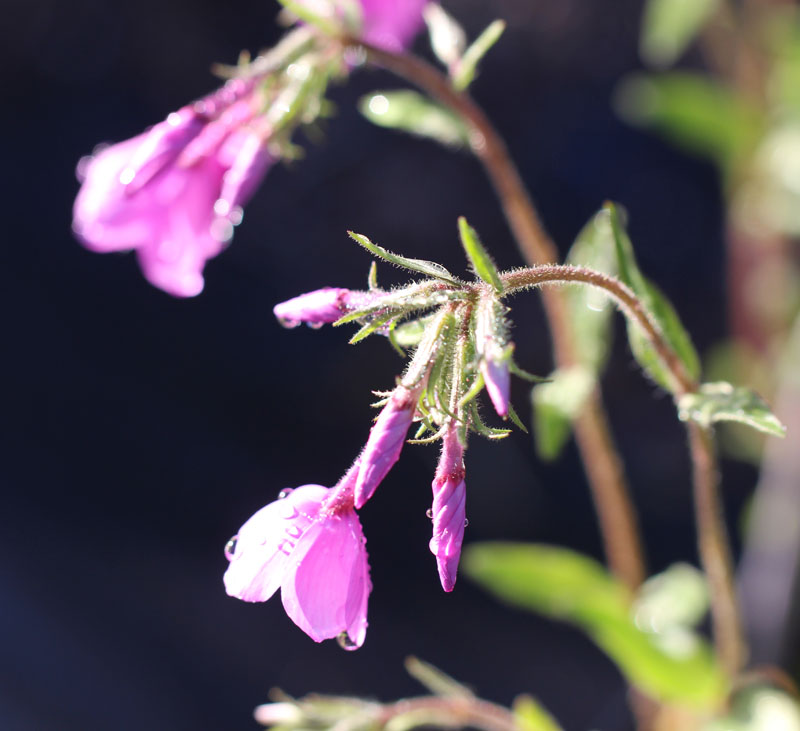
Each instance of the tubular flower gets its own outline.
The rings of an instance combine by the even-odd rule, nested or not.
[[[355,506],[360,509],[370,498],[379,484],[399,458],[407,432],[413,420],[420,392],[424,386],[424,382],[410,389],[400,384],[395,388],[371,429],[369,437],[360,458],[360,464],[355,487]]]
[[[454,587],[465,527],[465,501],[466,497],[465,472],[463,461],[463,448],[459,440],[456,427],[451,424],[443,438],[443,448],[432,485],[433,493],[433,504],[431,513],[433,524],[433,536],[429,545],[431,552],[436,556],[438,571],[443,589],[449,593]]]
[[[317,485],[305,485],[294,490],[283,490],[282,498],[258,510],[242,527],[226,548],[226,556],[230,562],[223,578],[227,593],[244,601],[257,602],[268,600],[280,586],[283,605],[291,620],[316,642],[336,637],[345,649],[356,649],[364,643],[367,626],[367,605],[371,586],[364,535],[358,518],[352,506],[352,491],[348,500],[340,500],[341,491]]]
[[[135,249],[145,277],[153,284],[178,297],[199,295],[204,283],[202,273],[205,261],[218,254],[232,236],[233,226],[241,220],[241,207],[259,184],[271,162],[259,132],[246,126],[254,116],[251,84],[237,79],[206,99],[177,111],[142,135],[99,150],[79,164],[78,174],[82,184],[73,208],[73,230],[86,247],[99,253]]]
[[[343,288],[327,287],[300,295],[277,305],[273,308],[273,312],[278,320],[286,327],[295,327],[302,323],[306,323],[313,327],[335,322],[349,312],[359,308],[374,300],[376,296],[367,292],[355,291]]]

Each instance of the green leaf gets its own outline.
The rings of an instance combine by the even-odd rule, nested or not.
[[[560,454],[570,435],[570,426],[573,419],[577,416],[596,383],[595,377],[587,367],[575,366],[568,369],[557,370],[552,373],[548,382],[536,385],[532,390],[532,400],[534,412],[534,428],[537,452],[543,460],[553,460]]]
[[[425,317],[412,320],[401,324],[395,328],[393,335],[396,342],[400,347],[409,348],[418,345],[422,338],[426,327],[433,319],[434,315],[429,315]]]
[[[616,664],[633,685],[658,700],[683,704],[705,709],[715,708],[725,697],[727,682],[706,643],[698,638],[692,646],[682,648],[680,653],[670,654],[647,633],[637,627],[630,615],[630,599],[626,588],[610,576],[602,566],[594,560],[566,549],[541,545],[506,543],[485,543],[470,545],[462,556],[461,565],[468,575],[500,599],[512,605],[574,624],[583,629]]]
[[[361,98],[358,105],[361,113],[371,122],[379,126],[402,131],[434,140],[447,146],[466,146],[469,142],[469,131],[466,125],[457,115],[419,93],[411,90],[374,92]]]
[[[336,36],[340,30],[330,17],[327,17],[314,12],[301,0],[278,0],[279,3],[290,13],[300,20],[311,25],[316,27],[327,35]]]
[[[633,125],[651,128],[687,151],[708,157],[715,161],[726,174],[730,174],[737,161],[754,149],[761,137],[764,126],[764,116],[753,104],[742,98],[733,91],[703,75],[679,72],[657,75],[633,74],[622,81],[615,94],[615,107],[620,116]]]
[[[461,91],[466,89],[474,80],[479,62],[501,37],[507,25],[501,20],[494,20],[465,51],[452,78],[452,84],[455,89]]]
[[[374,255],[402,268],[421,273],[459,287],[461,283],[447,270],[439,264],[431,261],[408,258],[395,254],[371,242],[366,236],[348,231],[351,238]]]
[[[696,627],[709,609],[709,594],[705,577],[701,571],[685,562],[672,565],[663,572],[647,579],[641,587],[634,603],[633,614],[637,625],[646,631],[661,634],[677,629]]]
[[[768,434],[781,437],[785,436],[786,428],[771,411],[766,403],[753,391],[745,387],[736,387],[726,382],[703,383],[698,392],[682,396],[678,401],[679,417],[685,421],[690,419],[707,427],[717,422],[728,421],[741,423]]]
[[[466,35],[460,24],[437,3],[431,1],[423,9],[423,17],[427,26],[431,47],[436,57],[446,66],[450,68],[459,61],[466,45]]]
[[[516,723],[520,731],[561,731],[561,727],[557,724],[555,720],[536,699],[528,695],[520,695],[515,698],[512,707]]]
[[[459,231],[461,242],[474,271],[479,278],[493,287],[498,294],[502,293],[503,285],[494,263],[490,256],[481,242],[477,233],[468,223],[462,215],[458,220]]]
[[[644,12],[640,41],[640,52],[645,62],[654,66],[665,67],[675,62],[718,8],[721,0],[647,0]]]
[[[465,686],[434,666],[415,657],[411,656],[405,660],[405,670],[432,693],[441,697],[462,698],[474,698],[474,694]]]
[[[691,378],[698,378],[700,370],[700,362],[690,338],[673,307],[660,291],[641,274],[634,255],[633,247],[620,219],[619,211],[613,203],[607,203],[605,207],[609,212],[611,225],[614,236],[619,268],[619,278],[632,289],[659,327],[664,338],[680,359]],[[665,365],[638,325],[629,319],[628,324],[628,337],[634,357],[650,376],[665,389],[673,391],[674,379]]]
[[[374,318],[361,327],[349,340],[349,344],[355,344],[387,325],[393,318],[397,317],[397,312],[390,312],[381,316]]]

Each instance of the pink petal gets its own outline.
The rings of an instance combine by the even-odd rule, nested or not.
[[[282,585],[282,601],[287,614],[301,629],[317,642],[336,637],[346,631],[354,631],[353,640],[363,642],[366,626],[366,601],[370,588],[363,535],[357,516],[351,511],[341,515],[324,517],[315,522],[302,536],[292,555],[292,564],[298,568],[288,572]]]
[[[361,36],[364,40],[387,50],[397,52],[409,45],[415,35],[423,25],[422,10],[429,0],[360,0],[362,11],[362,22],[363,28]]]
[[[507,418],[509,407],[510,377],[507,361],[494,361],[489,359],[481,361],[480,367],[487,392],[497,414],[503,418]]]
[[[317,516],[320,504],[328,492],[327,488],[317,485],[305,485],[294,490],[285,498],[271,503],[257,511],[241,528],[236,538],[235,548],[224,576],[226,591],[229,595],[250,602],[265,601],[271,597],[284,579],[290,558],[300,538]]]

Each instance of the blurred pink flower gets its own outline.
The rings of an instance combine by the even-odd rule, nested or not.
[[[442,452],[432,484],[433,494],[433,504],[431,513],[433,524],[433,536],[429,545],[431,552],[436,556],[438,571],[443,589],[449,593],[454,587],[465,527],[465,501],[466,497],[465,472],[463,461],[463,447],[460,443],[455,425],[451,425],[443,438]]]
[[[341,499],[341,490],[315,485],[305,485],[294,490],[284,492],[285,496],[257,511],[242,527],[225,549],[230,562],[224,578],[227,593],[244,601],[257,602],[268,600],[280,586],[283,605],[291,620],[316,642],[336,637],[345,649],[355,649],[363,644],[367,627],[367,604],[371,586],[364,535],[358,518],[352,506],[352,488],[348,485],[349,499]]]
[[[402,385],[397,385],[388,401],[377,418],[370,432],[367,443],[359,459],[360,465],[355,487],[355,506],[360,509],[371,497],[377,487],[399,458],[407,432],[415,415],[418,399],[425,381],[410,389]]]
[[[364,41],[393,52],[401,51],[409,45],[423,24],[422,10],[429,0],[360,0],[362,15],[362,26],[361,37]]]
[[[202,273],[205,261],[219,253],[232,236],[233,226],[241,220],[241,206],[245,203],[268,169],[271,161],[259,134],[244,126],[253,116],[251,101],[239,98],[248,94],[250,87],[243,82],[231,82],[220,91],[173,114],[143,134],[97,151],[92,157],[82,160],[77,171],[82,182],[73,210],[73,229],[85,246],[93,251],[105,252],[135,249],[145,277],[153,284],[178,297],[199,295],[204,283]]]
[[[325,287],[311,292],[305,293],[276,305],[273,309],[274,316],[286,327],[294,327],[302,323],[306,323],[312,326],[318,326],[334,322],[349,312],[360,308],[376,298],[370,292],[354,291],[348,289]]]

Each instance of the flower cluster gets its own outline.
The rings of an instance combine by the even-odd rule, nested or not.
[[[144,276],[154,285],[177,297],[198,295],[204,287],[203,271],[206,261],[220,253],[232,238],[234,228],[242,219],[242,206],[248,201],[275,160],[295,154],[291,138],[296,127],[312,123],[324,110],[323,98],[330,79],[347,72],[341,40],[300,25],[273,50],[230,71],[234,78],[210,96],[184,107],[140,135],[110,146],[100,147],[78,164],[78,176],[82,183],[73,209],[73,230],[85,247],[97,252],[135,250]],[[421,25],[424,0],[361,0],[355,3],[342,0],[327,0],[328,15],[338,20],[338,35],[361,37],[365,41],[395,52],[408,43]]]
[[[496,439],[509,431],[485,426],[478,413],[474,398],[484,387],[499,416],[516,418],[509,401],[509,375],[512,362],[505,308],[498,292],[480,282],[473,284],[461,282],[436,264],[400,258],[354,234],[355,239],[380,256],[418,271],[432,273],[436,276],[390,292],[378,288],[373,279],[367,292],[327,287],[284,301],[273,308],[278,321],[290,328],[305,323],[312,327],[356,321],[363,325],[354,341],[375,331],[390,337],[396,346],[416,347],[406,370],[392,391],[383,394],[382,408],[355,463],[333,489],[307,484],[257,512],[240,530],[228,555],[230,564],[224,579],[228,593],[247,601],[265,601],[281,586],[284,606],[291,619],[316,641],[336,637],[350,650],[364,641],[369,580],[364,538],[356,511],[368,502],[400,456],[410,428],[416,422],[420,428],[413,441],[428,442],[442,439],[442,451],[432,484],[433,500],[429,513],[433,527],[429,548],[436,558],[441,585],[448,592],[454,589],[466,521],[466,488],[463,456],[470,429]]]

